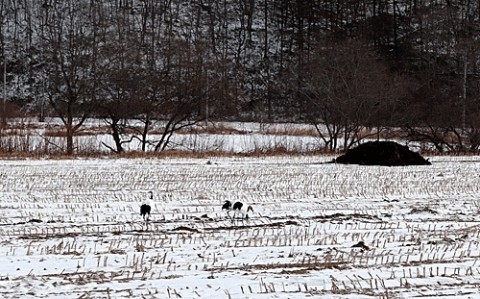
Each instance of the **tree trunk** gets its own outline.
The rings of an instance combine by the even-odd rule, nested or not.
[[[66,140],[67,144],[66,153],[69,156],[73,155],[73,151],[74,145],[73,137],[74,133],[73,128],[73,118],[72,111],[70,103],[68,106],[67,113],[66,118],[67,116],[66,131]]]

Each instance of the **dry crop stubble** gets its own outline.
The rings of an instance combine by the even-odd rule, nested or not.
[[[26,296],[99,297],[108,295],[119,298],[132,296],[175,297],[261,298],[303,296],[329,297],[339,295],[373,298],[403,298],[418,296],[465,298],[478,294],[478,267],[479,249],[478,196],[479,190],[478,163],[457,162],[455,158],[437,158],[431,167],[364,167],[318,164],[315,157],[269,157],[265,158],[156,159],[83,160],[45,162],[7,161],[0,169],[9,184],[1,188],[0,215],[0,262],[7,267],[0,278],[0,294],[5,297]],[[231,221],[220,209],[224,200],[241,201],[253,205],[255,212],[249,221]],[[154,191],[153,214],[147,230],[139,215],[139,206],[150,190]],[[363,241],[366,247],[356,246]]]

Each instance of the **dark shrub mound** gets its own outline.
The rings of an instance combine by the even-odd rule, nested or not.
[[[373,142],[367,142],[347,151],[344,155],[334,159],[333,163],[349,164],[372,165],[394,166],[417,165],[432,165],[429,161],[423,158],[420,154],[410,151],[408,147],[399,144],[395,142],[385,141],[375,141]]]

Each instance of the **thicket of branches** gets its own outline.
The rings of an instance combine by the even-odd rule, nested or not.
[[[111,151],[124,152],[124,144],[135,138],[141,141],[144,151],[148,145],[158,151],[166,150],[172,133],[207,119],[246,119],[256,121],[300,121],[314,124],[329,150],[349,147],[372,134],[377,137],[388,128],[401,128],[405,139],[430,142],[438,150],[476,151],[480,147],[479,90],[479,71],[480,1],[388,0],[351,1],[283,0],[189,0],[41,0],[0,0],[0,43],[7,81],[6,98],[22,107],[19,113],[43,116],[46,111],[61,118],[65,126],[68,155],[74,152],[73,137],[87,117],[101,117],[108,123],[115,144]],[[159,121],[163,124],[156,140],[149,139],[153,123]],[[142,123],[141,127],[131,125],[132,120]]]

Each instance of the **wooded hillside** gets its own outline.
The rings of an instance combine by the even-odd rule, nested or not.
[[[0,0],[1,29],[0,33],[1,53],[6,75],[4,95],[10,105],[3,105],[3,117],[16,115],[57,116],[63,119],[67,136],[73,136],[87,117],[101,117],[110,125],[114,140],[121,139],[129,119],[137,118],[145,124],[141,136],[148,134],[151,120],[165,120],[164,136],[155,149],[164,150],[171,132],[206,119],[219,120],[289,121],[312,123],[330,150],[349,147],[365,137],[366,128],[378,135],[393,127],[402,129],[403,138],[432,142],[437,150],[475,151],[480,147],[479,90],[479,71],[480,1],[386,0],[355,1],[277,0],[190,0],[63,0],[23,1]],[[114,151],[122,152],[121,142]],[[73,145],[69,144],[67,152],[72,153]]]

